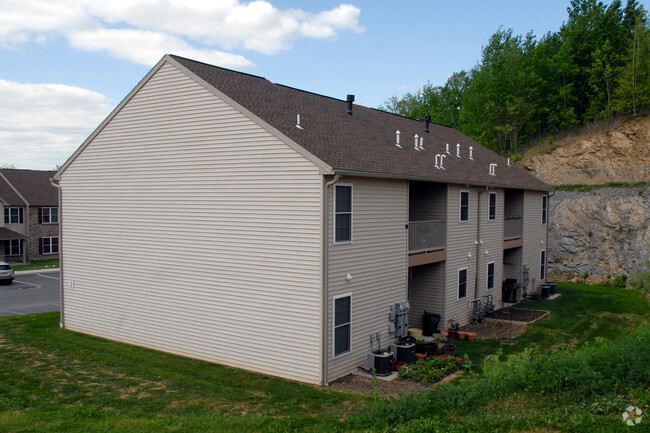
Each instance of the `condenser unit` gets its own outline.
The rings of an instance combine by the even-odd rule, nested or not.
[[[370,353],[367,357],[367,369],[372,373],[374,368],[374,374],[381,376],[386,376],[391,374],[393,370],[394,362],[393,356],[393,352],[389,351],[378,350]]]

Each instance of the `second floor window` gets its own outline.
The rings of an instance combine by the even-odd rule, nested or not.
[[[548,198],[546,195],[542,196],[542,200],[541,219],[541,223],[546,225],[547,221],[547,210]]]
[[[497,194],[494,192],[490,192],[489,195],[489,206],[488,219],[491,220],[495,220],[496,218],[496,212]]]
[[[5,224],[23,224],[23,208],[15,207],[5,207],[4,210],[4,220]]]
[[[352,185],[343,185],[337,184],[335,185],[334,210],[334,243],[352,242]]]
[[[58,213],[58,207],[44,207],[40,209],[40,224],[55,224],[59,222]]]
[[[460,203],[459,222],[465,222],[469,221],[469,191],[460,191]]]

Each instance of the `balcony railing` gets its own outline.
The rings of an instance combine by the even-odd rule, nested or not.
[[[409,223],[409,252],[413,253],[440,250],[445,248],[445,221],[418,221]]]
[[[504,239],[511,239],[518,238],[522,237],[523,229],[523,217],[506,217],[504,221]]]

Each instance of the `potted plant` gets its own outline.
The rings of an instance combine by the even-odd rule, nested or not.
[[[467,336],[467,331],[457,330],[457,335],[459,340],[465,340]]]
[[[467,334],[467,339],[468,341],[472,341],[476,340],[477,334],[476,332],[468,331]]]
[[[453,319],[449,319],[448,322],[449,326],[448,330],[449,338],[457,338],[457,333],[460,327],[459,323],[457,320]]]

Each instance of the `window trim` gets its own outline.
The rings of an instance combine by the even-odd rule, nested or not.
[[[333,244],[345,244],[353,242],[353,221],[354,217],[353,213],[354,193],[354,189],[352,183],[336,183],[334,186],[333,199],[333,203],[332,207],[333,211],[333,227],[332,240]],[[336,194],[338,186],[343,187],[350,187],[350,212],[337,212],[336,205],[337,207]],[[337,235],[336,218],[338,214],[350,214],[350,219],[349,240],[337,240]]]
[[[548,198],[547,194],[542,196],[541,211],[541,224],[543,225],[547,224],[548,216]]]
[[[490,291],[494,289],[495,288],[496,274],[496,266],[495,261],[490,261],[492,262],[487,262],[486,267],[486,291]],[[492,286],[491,288],[489,284],[490,270],[490,265],[492,265]]]
[[[51,207],[41,207],[40,210],[40,219],[39,223],[42,224],[58,224],[59,222],[59,208],[50,206]],[[52,210],[56,209],[56,220],[54,223],[52,220]],[[46,219],[46,214],[47,216],[47,222]]]
[[[546,272],[547,264],[546,249],[542,249],[540,252],[540,281],[546,281]]]
[[[459,268],[457,274],[457,300],[467,299],[468,286],[469,276],[468,267],[463,267],[465,268]],[[465,295],[462,297],[460,297],[460,276],[462,271],[465,271]]]
[[[40,240],[41,246],[41,252],[40,250],[41,255],[44,255],[59,254],[60,250],[60,243],[59,236],[50,236],[46,237],[42,237]],[[52,251],[52,242],[53,239],[57,239],[56,246],[57,251]],[[46,238],[49,242],[48,241],[49,252],[45,252],[46,244]]]
[[[488,199],[488,221],[494,221],[496,220],[497,208],[497,193],[495,192],[489,192]],[[492,207],[492,203],[491,202],[493,196],[494,198],[494,214],[491,214]]]
[[[352,309],[352,293],[345,293],[347,294],[336,295],[332,297],[332,358],[338,358],[347,354],[351,353],[351,341],[352,335],[351,330],[352,316],[353,318]],[[349,321],[343,324],[336,326],[336,301],[343,298],[350,298],[350,314]],[[343,326],[348,326],[348,342],[349,344],[347,350],[343,352],[336,354],[336,329]]]
[[[469,222],[470,218],[470,191],[468,190],[460,190],[459,199],[459,222],[462,223]],[[462,201],[463,193],[467,193],[467,219],[465,220],[462,219],[462,212],[463,206]]]
[[[7,248],[7,244],[5,244],[5,250],[4,252],[6,256],[18,256],[22,255],[23,251],[23,243],[21,239],[8,239],[4,242],[8,242],[9,246]],[[12,250],[13,246],[12,245],[13,241],[16,241],[18,244],[18,253],[13,255]],[[6,253],[7,249],[9,250],[9,254]]]
[[[22,207],[14,206],[9,206],[4,208],[4,223],[7,224],[23,224],[24,222],[24,212]],[[18,211],[18,222],[11,222],[12,217],[11,212],[14,209]]]

